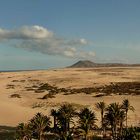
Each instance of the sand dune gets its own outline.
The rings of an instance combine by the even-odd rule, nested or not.
[[[64,93],[60,93],[54,96],[56,97],[45,100],[38,99],[48,93],[47,91],[40,93],[35,93],[34,90],[27,90],[29,87],[36,86],[42,83],[48,83],[53,86],[60,88],[76,88],[91,87],[95,87],[108,84],[111,82],[133,82],[135,81],[140,82],[140,67],[118,67],[112,68],[110,67],[106,68],[89,68],[88,69],[80,68],[58,69],[42,71],[35,71],[13,72],[0,72],[0,91],[1,89],[0,96],[0,125],[8,125],[15,126],[20,122],[24,122],[28,120],[37,112],[42,112],[46,114],[49,114],[51,108],[56,107],[61,104],[65,102],[83,106],[88,106],[96,111],[97,117],[99,117],[99,112],[94,108],[94,104],[100,101],[104,101],[108,104],[112,102],[122,102],[122,100],[128,98],[133,106],[135,107],[135,112],[129,112],[129,124],[136,124],[140,123],[140,96],[138,95],[134,96],[130,95],[118,95],[99,97],[93,97],[95,93],[88,95],[83,93],[68,95],[64,95]],[[22,98],[12,98],[9,96],[13,94],[19,94]]]

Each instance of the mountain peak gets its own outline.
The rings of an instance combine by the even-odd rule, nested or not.
[[[96,65],[97,64],[93,62],[88,60],[81,60],[71,66],[69,67],[74,68],[83,68],[86,67],[84,68],[88,67],[86,68],[91,67],[95,67]]]

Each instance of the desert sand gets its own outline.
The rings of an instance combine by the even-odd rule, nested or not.
[[[100,119],[100,114],[95,108],[95,103],[100,101],[104,101],[108,104],[113,102],[117,102],[121,103],[125,99],[129,99],[131,104],[135,107],[135,112],[129,112],[129,116],[128,120],[130,125],[138,125],[140,122],[140,95],[114,95],[99,97],[94,97],[94,93],[90,94],[80,93],[68,95],[64,95],[64,93],[55,94],[55,98],[51,98],[43,100],[39,99],[49,92],[45,91],[41,93],[37,93],[32,90],[27,90],[33,86],[37,86],[41,83],[48,83],[53,86],[60,88],[77,88],[92,87],[96,87],[100,86],[107,85],[112,82],[133,82],[135,81],[140,82],[140,67],[101,67],[99,68],[72,68],[58,69],[34,71],[9,72],[1,72],[0,75],[0,125],[16,126],[19,123],[28,121],[35,113],[40,112],[50,115],[50,111],[52,108],[56,108],[63,103],[71,103],[80,108],[84,106],[87,106],[95,111],[98,119]],[[13,94],[19,94],[22,98],[13,98],[9,97]]]

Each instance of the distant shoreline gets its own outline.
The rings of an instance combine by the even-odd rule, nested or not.
[[[42,70],[40,71],[47,70],[49,69],[34,69],[32,70],[0,70],[0,74],[2,72],[23,72],[26,71],[24,72],[29,71],[38,71]]]

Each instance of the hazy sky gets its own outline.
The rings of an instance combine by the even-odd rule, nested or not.
[[[83,60],[88,59],[97,62],[111,62],[134,63],[140,63],[140,0],[0,0],[0,70],[25,69],[41,69],[57,67],[67,66],[79,60]]]

